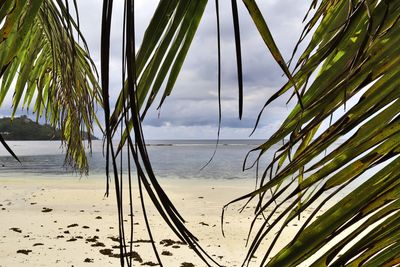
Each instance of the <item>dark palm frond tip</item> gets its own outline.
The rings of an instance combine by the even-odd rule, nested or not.
[[[218,147],[220,139],[221,126],[222,120],[222,113],[221,92],[221,47],[220,26],[219,4],[219,0],[215,0],[216,19],[217,41],[217,83],[218,105],[218,123],[217,138],[215,146],[213,153],[210,158],[200,169],[200,171],[201,171],[207,167],[213,160],[216,154]]]
[[[289,136],[288,141],[277,149],[277,154],[265,170],[258,189],[231,202],[250,200],[260,196],[256,209],[256,220],[275,200],[279,206],[290,205],[277,214],[275,210],[268,212],[265,224],[258,228],[251,226],[250,249],[243,265],[249,265],[253,254],[263,253],[262,266],[294,266],[304,263],[313,266],[341,266],[345,265],[388,266],[398,263],[400,256],[398,237],[400,230],[395,222],[399,217],[400,186],[398,181],[400,129],[399,118],[400,110],[399,75],[400,51],[397,44],[400,40],[399,14],[400,5],[399,1],[321,1],[317,8],[315,0],[312,7],[315,12],[306,25],[305,33],[311,32],[312,28],[316,28],[304,52],[300,55],[293,78],[298,86],[304,89],[301,95],[303,107],[298,103],[277,131],[263,144],[252,151],[259,152],[255,164],[259,161],[264,153]],[[280,232],[304,210],[314,205],[318,206],[302,225],[292,241],[269,260],[270,253],[279,239]],[[272,229],[279,229],[271,245],[265,252],[261,247],[265,237]],[[279,97],[293,85],[289,82],[268,101]],[[330,249],[327,245],[336,236],[343,238]],[[324,212],[329,202],[336,198],[331,207]],[[335,145],[340,138],[345,138],[343,144]],[[335,112],[352,102],[344,111]],[[309,259],[318,252],[319,259]],[[359,238],[358,242],[348,244],[355,238]],[[311,75],[317,71],[316,76],[310,81]],[[346,196],[342,199],[338,196],[344,192]],[[277,219],[271,220],[273,214],[278,215]],[[269,196],[270,189],[276,191]],[[339,115],[332,120],[332,114]],[[330,125],[323,129],[322,124]],[[369,227],[372,231],[365,231]],[[283,225],[278,227],[280,221]]]
[[[0,27],[1,34],[0,49],[1,53],[0,62],[1,76],[0,105],[4,100],[11,88],[13,88],[12,111],[12,117],[19,108],[31,108],[37,119],[43,116],[52,126],[62,129],[62,139],[66,149],[66,156],[65,163],[73,166],[83,172],[88,172],[83,130],[88,132],[88,142],[90,147],[90,137],[93,132],[93,120],[96,120],[95,109],[96,103],[100,101],[98,93],[97,76],[94,65],[88,55],[87,48],[81,48],[74,40],[72,32],[76,32],[83,44],[87,47],[85,41],[74,20],[67,10],[62,1],[41,0],[32,2],[22,1],[4,1],[0,9],[0,19],[5,23]]]
[[[2,135],[0,133],[0,141],[4,147],[10,154],[11,156],[21,164],[21,162],[17,156],[14,152],[9,146],[5,140],[4,139]]]
[[[173,30],[165,37],[170,40],[177,30],[180,37],[175,38],[176,46],[169,51],[170,59],[176,58],[163,96],[168,95],[171,90],[198,25],[207,1],[180,2],[176,1],[161,1],[155,13],[160,15],[153,17],[145,34],[141,48],[136,55],[135,48],[134,1],[126,0],[125,4],[124,53],[122,60],[127,75],[113,114],[107,111],[107,146],[110,150],[108,156],[112,162],[116,187],[121,248],[125,244],[123,220],[122,197],[122,177],[118,177],[117,165],[114,164],[117,154],[113,152],[112,138],[118,126],[124,126],[123,138],[117,150],[121,157],[123,145],[126,141],[128,145],[127,151],[132,158],[137,170],[140,193],[143,200],[145,191],[161,217],[180,239],[189,245],[208,266],[211,262],[218,265],[200,246],[197,239],[186,227],[182,218],[158,182],[153,170],[146,148],[141,123],[140,110],[152,82],[148,83],[148,75],[155,75],[159,67],[153,63],[163,58],[169,41],[165,43],[156,41],[162,36],[163,31],[161,25]],[[102,71],[108,71],[109,43],[109,23],[112,13],[109,0],[103,8],[104,15],[102,38],[104,50],[102,53],[104,60]],[[144,202],[141,203],[144,214],[149,237],[153,239],[146,213]],[[159,264],[163,265],[154,245],[153,249]],[[108,73],[101,76],[105,78],[104,83],[108,86]],[[125,263],[121,252],[121,266]],[[107,88],[103,90],[104,98],[107,93]],[[152,52],[158,44],[156,54]],[[169,20],[173,20],[172,25],[167,24]],[[129,137],[132,130],[133,140]],[[171,62],[163,63],[167,67]],[[185,27],[177,27],[182,23]],[[131,265],[127,258],[126,263]],[[163,53],[157,55],[157,51]],[[157,36],[152,36],[153,32]],[[110,105],[105,102],[105,106]],[[148,61],[150,56],[152,60]]]
[[[242,65],[241,44],[239,20],[239,18],[238,9],[236,0],[231,0],[232,12],[233,25],[234,29],[235,45],[236,52],[237,72],[238,85],[239,95],[239,119],[241,119],[243,114],[243,76]]]

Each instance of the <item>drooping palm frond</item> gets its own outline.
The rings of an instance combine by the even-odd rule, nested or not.
[[[112,163],[117,200],[121,254],[121,265],[125,265],[123,255],[127,255],[126,262],[128,266],[133,265],[126,250],[123,219],[122,196],[122,173],[120,174],[116,164],[117,156],[126,141],[128,161],[132,160],[135,164],[138,177],[142,207],[150,239],[153,240],[147,217],[142,186],[153,204],[166,223],[181,240],[189,245],[204,261],[208,266],[212,263],[218,265],[203,249],[199,244],[197,238],[185,227],[184,220],[170,200],[159,183],[153,171],[146,147],[141,125],[141,108],[159,69],[162,60],[166,54],[166,60],[160,69],[161,73],[157,78],[158,87],[153,87],[152,94],[147,101],[151,104],[173,62],[174,62],[168,79],[167,86],[161,101],[162,102],[172,89],[190,45],[204,10],[207,1],[161,1],[147,30],[140,49],[136,56],[135,47],[134,1],[125,0],[124,13],[124,56],[122,60],[124,64],[123,79],[126,80],[116,104],[115,110],[111,113],[108,97],[109,86],[108,82],[109,68],[110,30],[113,2],[105,0],[103,4],[102,47],[102,84],[106,123],[107,151],[107,176],[108,174],[108,164]],[[118,150],[114,152],[113,143],[113,135],[120,124],[126,129]],[[162,263],[155,245],[152,246],[158,262],[162,267]],[[166,52],[176,31],[178,32],[168,53]],[[129,191],[132,192],[131,175],[130,171],[128,175],[129,183]],[[167,26],[170,31],[159,41]],[[130,136],[130,132],[133,128],[133,137]],[[131,198],[130,206],[134,205]],[[153,51],[157,45],[159,45],[156,51]],[[133,225],[131,222],[131,234]],[[171,25],[167,25],[171,21]]]
[[[102,84],[106,123],[107,146],[106,150],[107,158],[107,175],[111,164],[114,177],[119,215],[119,223],[121,255],[130,255],[125,249],[125,231],[123,222],[122,193],[122,178],[117,165],[117,156],[121,155],[125,144],[127,148],[127,157],[134,162],[138,176],[139,188],[144,188],[158,212],[167,224],[180,239],[189,245],[207,265],[219,265],[200,246],[197,239],[186,227],[182,218],[160,185],[154,172],[148,155],[142,130],[141,122],[158,94],[162,94],[159,107],[163,104],[167,96],[171,94],[203,14],[207,1],[160,1],[148,26],[143,38],[139,51],[135,53],[134,1],[125,1],[123,48],[125,52],[123,59],[123,71],[122,76],[125,80],[113,111],[108,101],[109,87],[109,66],[110,28],[114,1],[106,0],[103,3],[102,36]],[[236,44],[236,53],[238,76],[239,98],[239,117],[242,116],[243,90],[239,22],[236,1],[232,1],[232,12]],[[291,75],[268,30],[268,35],[264,40],[270,50],[279,61],[280,66],[285,70],[286,75]],[[113,146],[113,137],[121,127],[122,133],[117,151]],[[216,1],[217,46],[220,47],[218,1]],[[143,211],[150,238],[152,240],[151,228],[147,222],[145,206],[143,202],[143,193],[140,189]],[[155,245],[152,246],[160,266],[162,264]],[[127,174],[131,193],[131,175],[129,170]],[[218,96],[221,88],[219,75],[218,82]],[[219,51],[218,67],[220,71],[220,53]],[[266,24],[260,26],[265,32]],[[127,257],[126,264],[131,265]],[[124,262],[121,256],[122,266]]]
[[[21,107],[32,108],[38,119],[43,116],[54,127],[62,129],[62,138],[66,146],[66,162],[86,173],[88,168],[83,139],[85,130],[90,143],[90,137],[93,132],[93,122],[96,103],[100,103],[99,88],[97,84],[97,76],[93,63],[89,57],[87,49],[80,46],[74,41],[74,34],[78,34],[86,47],[85,41],[73,19],[67,6],[61,1],[44,0],[40,1],[13,1],[9,0],[1,2],[0,11],[0,20],[5,22],[1,28],[0,55],[1,82],[0,97],[0,106],[10,90],[13,94],[12,103],[13,107],[12,116]]]
[[[330,1],[313,1],[315,12],[305,27],[304,35],[316,28],[309,43],[296,64],[293,80],[302,93],[301,98],[278,130],[263,144],[251,152],[259,152],[258,161],[267,150],[271,150],[283,140],[289,139],[276,150],[275,158],[265,169],[257,190],[237,199],[233,202],[259,197],[254,220],[264,215],[266,219],[259,228],[253,224],[249,250],[243,265],[248,265],[255,253],[263,255],[262,266],[295,266],[306,261],[314,266],[391,266],[400,262],[399,236],[400,230],[399,218],[400,184],[399,176],[400,128],[400,75],[400,1]],[[285,227],[310,205],[317,205],[316,209],[307,219],[293,240],[269,260],[270,254]],[[290,81],[266,102],[266,106],[294,86]],[[277,234],[266,251],[260,248],[267,234],[277,230]],[[335,204],[316,218],[316,213],[332,199],[339,199]],[[268,207],[280,207],[286,204],[287,208],[274,219],[270,219],[277,210],[267,211]],[[343,238],[332,246],[329,242],[339,235]],[[343,199],[337,195],[350,187]],[[319,258],[310,263],[309,258],[317,253]],[[334,115],[339,118],[332,121]],[[257,122],[262,118],[261,112]],[[245,163],[244,169],[250,167]],[[344,143],[336,145],[338,141]]]

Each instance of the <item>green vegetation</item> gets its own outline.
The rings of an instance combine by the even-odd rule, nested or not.
[[[13,119],[6,117],[0,119],[0,133],[5,140],[62,140],[62,131],[51,126],[52,125],[46,124],[42,125],[38,123],[33,121],[26,116],[21,116]],[[92,135],[91,137],[92,141],[98,139]],[[82,134],[86,140],[87,138],[87,133]]]
[[[386,0],[313,0],[306,15],[304,29],[299,43],[309,40],[304,46],[296,46],[293,53],[298,55],[289,67],[274,41],[263,14],[254,0],[243,0],[249,14],[266,46],[287,77],[287,81],[265,104],[263,110],[272,102],[289,94],[296,105],[277,131],[260,146],[250,152],[258,153],[257,161],[250,164],[246,161],[245,168],[257,166],[261,175],[257,189],[233,201],[255,201],[254,220],[262,220],[261,227],[251,229],[247,256],[242,265],[247,266],[255,254],[263,256],[262,266],[297,266],[319,252],[321,256],[313,262],[313,266],[393,266],[400,262],[400,102],[400,1]],[[101,51],[102,88],[100,92],[87,50],[83,49],[75,42],[73,30],[80,34],[78,24],[71,18],[69,9],[62,1],[40,0],[5,0],[0,5],[0,49],[1,103],[16,78],[13,108],[33,105],[37,116],[44,115],[53,127],[61,126],[68,150],[67,160],[75,162],[75,167],[87,170],[87,164],[82,142],[82,127],[91,133],[95,115],[95,102],[99,102],[105,111],[106,159],[107,179],[111,169],[114,177],[119,217],[120,255],[129,255],[123,220],[122,197],[123,184],[128,185],[131,192],[132,174],[120,178],[117,159],[123,144],[128,144],[126,155],[136,167],[141,201],[150,238],[152,229],[147,222],[145,198],[147,194],[163,219],[181,240],[185,242],[209,265],[219,265],[202,248],[195,237],[186,227],[183,219],[158,182],[147,153],[141,123],[148,109],[160,95],[160,107],[172,91],[208,1],[160,0],[146,31],[139,50],[135,52],[134,0],[125,0],[124,43],[124,83],[114,110],[109,99],[109,66],[111,21],[113,10],[113,0],[103,0]],[[243,93],[239,17],[236,0],[232,0],[232,16],[234,23],[238,78],[239,111],[242,111]],[[287,225],[301,215],[308,217],[294,239],[270,259],[270,251],[280,240],[280,235]],[[325,203],[342,192],[358,179],[359,184],[348,191],[343,198],[315,219],[316,212],[324,207]],[[114,135],[121,126],[124,132],[118,149],[114,150]],[[270,247],[265,250],[260,245],[271,232],[276,234]],[[259,159],[269,150],[276,156],[268,164]],[[216,4],[217,45],[220,49],[218,0]],[[306,207],[320,203],[313,214],[302,213]],[[329,242],[340,233],[344,239],[331,247]],[[131,259],[121,257],[121,264],[133,265]],[[287,207],[273,220],[277,207]],[[133,214],[133,198],[131,193],[129,213]],[[162,267],[156,245],[152,245],[155,254]],[[337,147],[334,142],[340,138],[346,142]]]

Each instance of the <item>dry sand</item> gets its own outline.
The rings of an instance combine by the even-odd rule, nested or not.
[[[111,257],[119,252],[117,239],[118,233],[114,190],[112,187],[110,197],[104,199],[105,181],[96,177],[84,177],[80,179],[76,177],[24,177],[16,178],[0,178],[1,193],[0,198],[0,267],[15,266],[118,266],[119,258]],[[248,192],[254,188],[254,181],[229,180],[190,180],[162,179],[161,182],[175,205],[187,221],[188,228],[198,237],[203,248],[221,264],[228,267],[240,266],[247,251],[245,244],[253,210],[252,205],[242,213],[238,213],[239,205],[232,206],[226,213],[225,222],[225,239],[222,235],[220,225],[221,207],[229,201]],[[149,208],[149,217],[154,230],[154,237],[164,265],[168,267],[176,267],[205,266],[186,245],[181,244],[153,209]],[[152,266],[156,263],[138,204],[134,211],[135,224],[133,250],[135,251],[134,266]],[[279,248],[289,241],[301,224],[296,222],[288,226],[278,246]],[[254,264],[261,259],[262,254],[253,259]],[[136,190],[134,200],[140,204]],[[266,242],[274,236],[273,232]],[[146,200],[149,207],[151,201]],[[126,215],[129,213],[125,205]]]

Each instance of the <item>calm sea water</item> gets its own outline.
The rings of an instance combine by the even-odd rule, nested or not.
[[[206,179],[252,179],[256,176],[254,169],[242,173],[242,166],[244,158],[249,150],[262,143],[262,140],[221,140],[214,158],[208,166],[202,170],[201,169],[209,160],[214,152],[216,143],[212,140],[153,140],[147,142],[148,146],[147,148],[155,171],[158,177],[167,177],[187,179],[195,178]],[[13,159],[3,147],[0,148],[0,176],[14,176],[16,173],[42,175],[62,175],[71,174],[72,170],[64,166],[64,154],[59,141],[9,141],[8,143],[20,159],[22,163],[21,165]],[[97,176],[102,176],[105,172],[105,159],[102,152],[102,141],[93,141],[92,153],[89,156],[90,175]],[[124,154],[123,163],[124,169],[126,169],[126,154]]]

